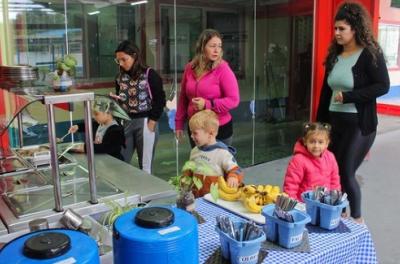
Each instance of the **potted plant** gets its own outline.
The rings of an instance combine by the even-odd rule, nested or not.
[[[191,212],[193,212],[195,208],[195,197],[193,193],[194,189],[200,190],[203,186],[202,181],[196,175],[215,175],[214,171],[206,162],[201,162],[187,161],[182,168],[181,175],[176,176],[170,178],[168,182],[175,187],[178,193],[178,196],[176,201],[177,207],[185,210]],[[218,196],[218,187],[216,183],[211,186],[211,193],[214,198]]]
[[[71,55],[67,55],[62,58],[58,58],[56,61],[56,70],[51,74],[53,87],[56,90],[64,91],[68,89],[73,83],[73,79],[76,73],[76,69],[77,61],[75,57]]]

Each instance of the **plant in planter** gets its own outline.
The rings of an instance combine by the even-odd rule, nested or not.
[[[175,187],[178,193],[177,202],[177,207],[185,210],[190,212],[194,211],[195,207],[195,197],[193,193],[194,189],[200,190],[203,186],[202,182],[199,178],[194,176],[195,174],[200,175],[215,175],[214,170],[205,162],[201,162],[187,161],[182,168],[182,174],[177,176],[170,178],[168,182]],[[217,184],[213,184],[210,189],[210,191],[214,199],[217,199],[218,195],[218,188]]]
[[[111,211],[109,211],[103,215],[102,220],[102,225],[107,227],[110,231],[111,229],[113,224],[117,217],[131,210],[136,207],[138,206],[136,205],[128,202],[127,195],[128,194],[125,194],[125,198],[123,204],[123,205],[115,201],[111,200],[104,200],[105,205],[109,207]]]
[[[73,79],[76,73],[76,71],[77,61],[75,57],[71,55],[67,55],[62,58],[58,58],[56,61],[56,70],[52,73],[51,74],[52,86],[53,84],[54,89],[64,91],[68,89],[73,83]]]

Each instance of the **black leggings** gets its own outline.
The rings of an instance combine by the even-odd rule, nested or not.
[[[334,154],[338,163],[342,188],[348,195],[350,205],[351,215],[353,218],[357,218],[361,217],[361,189],[355,177],[356,171],[361,164],[372,145],[376,135],[376,131],[368,135],[362,135],[358,123],[358,118],[356,113],[347,113],[331,112],[331,122],[332,128],[330,149]]]

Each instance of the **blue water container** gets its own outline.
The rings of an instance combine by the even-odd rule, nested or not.
[[[114,264],[173,264],[195,264],[199,262],[198,232],[196,219],[186,211],[177,208],[157,207],[147,207],[145,208],[136,208],[129,212],[118,217],[113,226],[113,242]]]
[[[96,264],[100,263],[99,253],[97,244],[92,238],[81,232],[72,230],[62,229],[49,229],[47,230],[42,230],[30,233],[19,237],[6,244],[0,252],[0,264],[20,263],[29,264],[34,264],[38,263],[42,264],[65,263]]]

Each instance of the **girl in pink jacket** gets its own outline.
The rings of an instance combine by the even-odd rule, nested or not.
[[[196,54],[192,61],[186,65],[181,84],[181,88],[175,120],[175,126],[177,139],[179,140],[183,137],[184,123],[197,112],[205,109],[209,109],[215,112],[218,116],[220,125],[218,132],[217,139],[231,146],[233,132],[232,117],[229,111],[238,106],[240,100],[238,82],[233,72],[226,61],[222,60],[222,39],[220,34],[216,31],[212,29],[206,29],[200,35],[196,45]],[[196,146],[192,140],[191,140],[192,147]]]
[[[327,149],[330,141],[329,136],[331,127],[327,124],[315,123],[309,123],[304,126],[304,134],[303,138],[297,141],[294,148],[294,155],[288,166],[284,181],[284,192],[293,198],[302,201],[301,194],[306,191],[312,190],[316,186],[324,186],[331,190],[341,190],[340,179],[338,171],[338,166],[335,158],[332,152]]]

